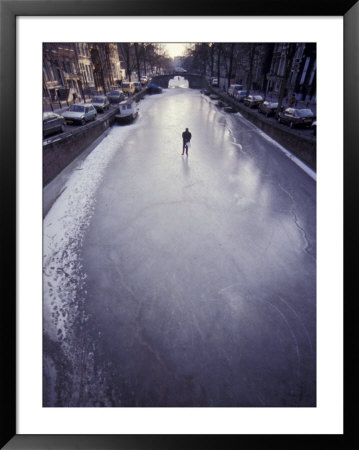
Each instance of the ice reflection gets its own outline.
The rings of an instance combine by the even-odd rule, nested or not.
[[[184,77],[180,76],[175,76],[173,79],[169,80],[168,88],[188,88],[189,86],[189,82]]]
[[[183,174],[186,176],[188,176],[190,171],[190,169],[188,161],[188,157],[189,156],[185,155],[183,156],[182,157],[182,164]]]
[[[243,187],[245,187],[246,192],[252,196],[258,188],[260,172],[251,159],[246,161],[241,161],[241,166],[240,164],[239,172],[237,176],[241,183]]]

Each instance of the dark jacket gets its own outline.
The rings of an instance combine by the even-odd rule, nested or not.
[[[182,137],[184,142],[188,142],[190,141],[192,136],[190,132],[189,131],[185,131],[182,133]]]

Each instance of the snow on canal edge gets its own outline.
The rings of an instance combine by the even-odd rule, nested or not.
[[[80,170],[74,170],[66,184],[65,188],[44,219],[43,228],[43,331],[54,341],[66,342],[67,332],[74,321],[81,305],[81,301],[86,294],[85,285],[86,275],[83,271],[79,253],[85,233],[89,225],[95,209],[95,194],[103,178],[106,169],[112,158],[125,144],[126,140],[135,128],[139,127],[145,118],[140,116],[136,122],[130,126],[122,127],[114,127],[106,137],[87,157],[83,162]],[[141,104],[141,112],[145,112],[155,99],[146,99]]]

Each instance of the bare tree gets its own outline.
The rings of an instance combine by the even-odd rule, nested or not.
[[[145,75],[146,76],[149,70],[149,65],[151,52],[153,52],[153,44],[149,43],[142,43],[141,50],[142,48],[142,53],[143,75]]]
[[[233,64],[235,44],[233,43],[229,43],[231,44],[220,44],[222,45],[222,49],[223,59],[222,57],[224,68],[225,66],[225,74],[227,81],[227,88],[228,88],[230,84],[233,77]]]
[[[142,45],[138,43],[134,43],[135,57],[136,62],[137,74],[138,79],[139,81],[141,76],[140,67],[140,53],[139,46]]]
[[[187,60],[185,66],[188,69],[193,71],[198,72],[205,76],[207,73],[207,69],[210,65],[210,44],[206,43],[197,43],[193,45],[195,46],[188,47],[186,52]]]
[[[220,43],[215,43],[216,52],[217,62],[217,74],[218,82],[220,82],[221,74],[221,60],[222,48],[222,44]]]
[[[98,45],[99,44],[91,44],[89,49],[92,63],[93,67],[93,73],[96,89],[97,91],[102,90],[103,90],[104,94],[106,94],[106,87],[104,77],[103,69],[101,61],[100,52]]]
[[[154,44],[150,43],[146,44],[145,56],[146,60],[145,65],[146,63],[145,75],[146,73],[146,76],[148,71],[153,72],[155,50],[155,48]]]
[[[209,49],[210,67],[210,76],[213,77],[214,75],[214,56],[215,48],[213,43],[210,43],[209,45]]]
[[[289,77],[293,62],[293,60],[296,50],[297,44],[293,43],[289,43],[286,49],[285,69],[283,79],[282,77],[279,93],[278,105],[276,113],[277,116],[279,112],[280,112],[285,94]]]
[[[134,45],[131,43],[119,43],[118,46],[119,52],[122,58],[125,63],[125,68],[127,77],[131,82],[131,74],[135,66],[135,59],[133,53],[133,49]]]
[[[248,96],[252,86],[253,76],[253,65],[255,53],[257,46],[257,44],[252,43],[251,45],[250,54],[249,69],[246,84],[246,95]]]

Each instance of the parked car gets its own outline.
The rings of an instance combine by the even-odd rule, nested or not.
[[[236,91],[240,91],[243,90],[243,85],[239,84],[231,84],[228,90],[228,94],[233,97],[234,97]]]
[[[142,87],[142,84],[139,82],[135,82],[133,83],[135,88],[135,92],[137,92],[141,91]]]
[[[147,87],[147,91],[145,91],[149,94],[157,94],[162,93],[162,88],[159,86],[155,84],[149,84]]]
[[[115,104],[117,104],[124,100],[125,100],[125,96],[122,90],[120,89],[110,91],[107,95],[107,97],[110,103]]]
[[[43,113],[43,137],[45,137],[52,134],[65,131],[65,126],[66,122],[63,116],[60,115],[52,112],[45,112],[47,113]]]
[[[271,115],[274,115],[278,107],[278,103],[276,102],[264,101],[263,103],[259,104],[258,108],[259,112],[260,112],[266,115],[267,117]]]
[[[92,104],[82,103],[78,104],[74,104],[69,107],[63,114],[63,116],[68,124],[78,124],[85,125],[87,122],[95,120],[97,115],[97,112],[95,108]]]
[[[93,97],[91,102],[94,107],[95,107],[96,111],[101,113],[109,109],[109,105],[110,105],[108,98],[105,96],[97,96]]]
[[[218,87],[219,85],[218,78],[214,77],[213,77],[211,81],[211,85],[215,87]]]
[[[251,108],[253,107],[257,107],[264,101],[262,96],[258,95],[249,95],[243,99],[243,103]]]
[[[242,102],[246,96],[247,95],[245,90],[238,90],[237,92],[237,89],[234,93],[234,98],[240,102]]]
[[[133,82],[122,82],[121,88],[124,94],[131,95],[135,92],[135,87]]]
[[[292,128],[296,126],[305,126],[310,127],[314,120],[314,116],[313,112],[309,109],[288,108],[283,111],[279,112],[278,117],[278,122],[288,124]]]

